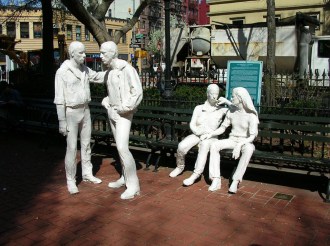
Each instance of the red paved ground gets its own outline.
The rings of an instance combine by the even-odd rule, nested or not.
[[[140,179],[142,194],[133,200],[124,201],[119,198],[124,189],[113,190],[107,187],[108,182],[119,177],[115,167],[116,153],[110,148],[106,156],[99,153],[92,158],[98,175],[104,182],[98,185],[81,182],[78,186],[80,191],[78,195],[71,196],[67,193],[64,171],[64,160],[65,141],[48,137],[46,144],[44,137],[27,135],[0,133],[0,245],[125,245],[129,246],[152,245],[236,245],[330,245],[330,205],[322,201],[322,190],[318,192],[318,183],[323,179],[297,174],[292,174],[249,168],[237,195],[227,194],[228,177],[231,169],[224,171],[223,187],[220,191],[213,193],[207,191],[208,185],[204,178],[190,187],[182,187],[182,181],[192,173],[188,171],[173,180],[168,175],[172,169],[173,163],[168,167],[163,166],[170,160],[163,160],[163,164],[158,173],[143,170],[146,153],[133,152],[139,166],[138,175]],[[277,192],[293,196],[290,201],[274,198]]]

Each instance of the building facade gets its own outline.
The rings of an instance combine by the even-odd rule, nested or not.
[[[265,22],[267,15],[267,0],[237,0],[233,1],[223,0],[207,0],[207,3],[211,6],[208,14],[211,22],[215,21],[232,24],[246,24],[258,22]],[[283,19],[289,17],[295,16],[297,12],[301,12],[317,19],[321,22],[321,26],[316,31],[316,35],[330,35],[330,1],[320,0],[311,0],[307,1],[295,0],[275,0],[276,11],[275,15],[276,19]]]
[[[0,34],[15,38],[16,43],[15,48],[16,51],[29,52],[37,51],[42,49],[43,24],[42,23],[42,13],[41,9],[21,10],[19,17],[10,18],[13,14],[14,8],[7,7],[0,9]],[[69,46],[72,41],[80,41],[86,46],[86,62],[91,62],[87,65],[91,65],[94,69],[99,70],[100,69],[99,49],[99,45],[85,26],[69,13],[65,13],[54,10],[53,19],[53,30],[54,38],[53,42],[55,50],[59,48],[59,42],[58,38],[59,34],[64,34],[66,46]],[[119,57],[129,61],[130,54],[134,51],[129,46],[129,41],[132,36],[132,32],[130,31],[122,37],[118,45],[119,53]],[[118,29],[127,24],[127,19],[110,18],[106,18],[106,27],[109,33],[112,34]],[[1,65],[5,65],[5,61],[1,61]],[[55,55],[55,59],[60,58]]]
[[[198,6],[198,23],[199,25],[203,25],[210,24],[210,17],[208,15],[209,10],[209,6],[206,1],[207,0],[200,0]]]

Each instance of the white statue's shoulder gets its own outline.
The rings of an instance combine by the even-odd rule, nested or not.
[[[117,59],[116,64],[116,68],[120,70],[123,70],[125,67],[131,65],[126,61],[121,59]]]

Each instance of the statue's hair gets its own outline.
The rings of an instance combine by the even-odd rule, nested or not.
[[[207,89],[207,93],[208,93],[213,90],[217,90],[218,94],[220,91],[220,89],[218,85],[214,84],[209,84],[211,85],[208,85]]]
[[[118,56],[118,46],[112,41],[107,41],[103,43],[102,43],[101,47],[103,47],[108,51],[113,51],[114,53],[114,57],[117,58]]]
[[[71,56],[75,49],[76,49],[80,46],[81,48],[81,46],[85,48],[84,44],[78,41],[75,41],[71,42],[68,49],[69,57],[71,57]]]
[[[236,95],[242,103],[244,108],[246,112],[255,114],[258,118],[258,114],[253,104],[252,98],[251,97],[249,93],[246,88],[241,87],[238,87],[234,88],[232,93]]]

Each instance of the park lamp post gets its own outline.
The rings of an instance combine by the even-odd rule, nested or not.
[[[171,73],[170,54],[170,0],[164,0],[165,4],[165,73],[164,90],[163,97],[166,98],[170,98],[172,95]]]

